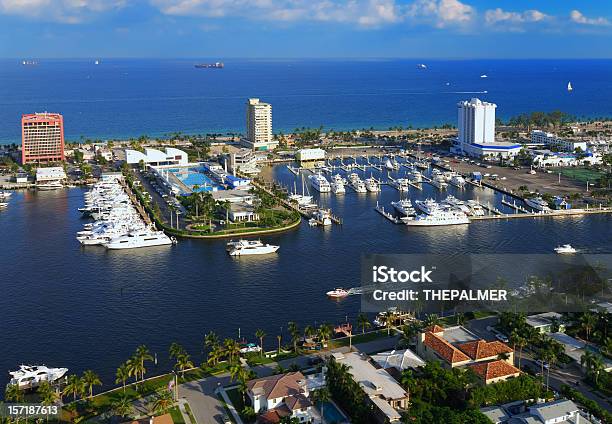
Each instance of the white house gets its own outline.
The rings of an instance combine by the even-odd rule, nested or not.
[[[183,166],[188,164],[188,154],[181,150],[175,148],[167,147],[164,152],[160,150],[151,148],[145,148],[144,153],[136,150],[130,149],[125,149],[126,161],[129,165],[139,164],[141,160],[146,164],[151,166],[168,165],[176,165]]]
[[[276,422],[285,417],[297,418],[300,422],[316,424],[320,422],[314,406],[309,399],[309,395],[312,388],[307,378],[300,372],[289,372],[289,373],[270,376],[249,381],[247,393],[255,411],[261,414],[258,418],[258,422]]]

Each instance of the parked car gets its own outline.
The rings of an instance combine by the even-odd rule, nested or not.
[[[509,341],[509,340],[505,335],[500,333],[496,333],[495,337],[499,340],[505,343],[508,343]]]

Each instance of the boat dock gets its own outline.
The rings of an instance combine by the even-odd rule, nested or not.
[[[522,206],[516,204],[516,199],[513,200],[513,203],[508,202],[505,198],[505,194],[502,198],[501,202],[502,204],[511,208],[518,212],[527,213],[529,213],[529,211],[523,207],[520,207]]]
[[[480,220],[501,219],[524,218],[538,218],[578,216],[589,214],[595,214],[612,213],[612,208],[608,207],[600,207],[602,208],[584,209],[557,210],[549,212],[533,212],[519,213],[505,214],[500,212],[500,214],[480,216],[476,217],[472,216],[468,219],[475,221]]]
[[[151,219],[142,205],[138,199],[135,195],[130,187],[124,179],[118,179],[120,184],[128,195],[133,205],[136,209],[145,223],[149,225],[153,224]]]
[[[403,224],[404,222],[400,219],[394,216],[390,213],[385,211],[384,207],[379,205],[378,201],[375,208],[376,211],[389,220],[395,224]]]

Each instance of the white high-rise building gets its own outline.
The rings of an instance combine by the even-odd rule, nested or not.
[[[246,116],[246,139],[243,140],[243,143],[254,150],[271,150],[278,146],[278,142],[273,140],[272,129],[272,108],[271,104],[262,102],[256,98],[250,98],[247,103]]]
[[[459,142],[462,143],[474,144],[491,143],[495,142],[495,114],[496,104],[481,101],[481,99],[473,98],[469,101],[463,101],[458,103],[458,116]]]
[[[515,143],[499,142],[495,142],[495,118],[496,104],[484,102],[477,98],[473,98],[469,101],[463,101],[458,103],[458,136],[456,145],[451,148],[451,152],[477,157],[493,159],[496,158],[506,158],[515,156],[521,150],[521,145]]]

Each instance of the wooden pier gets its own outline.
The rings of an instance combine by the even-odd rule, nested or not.
[[[389,220],[395,224],[402,224],[404,223],[401,219],[397,218],[390,213],[385,211],[384,207],[379,205],[377,201],[377,203],[375,209],[376,211]]]

